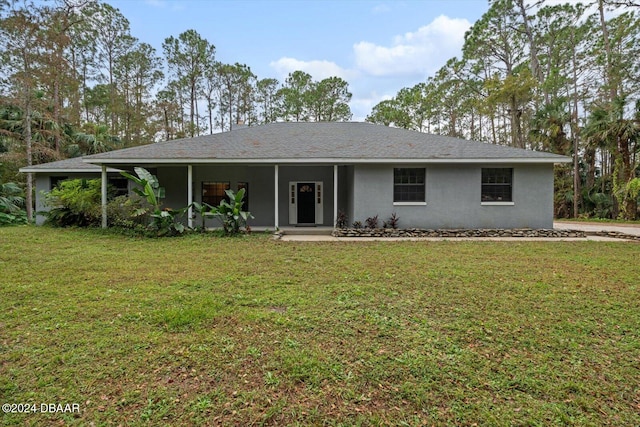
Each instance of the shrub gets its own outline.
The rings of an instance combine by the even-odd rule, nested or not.
[[[57,187],[53,189],[46,195],[45,204],[50,207],[49,211],[41,212],[47,217],[46,222],[51,225],[60,227],[77,226],[82,227],[99,226],[101,223],[101,179],[75,179],[61,182]],[[109,187],[107,192],[113,194],[113,187]]]
[[[139,212],[148,212],[148,204],[145,199],[136,194],[128,196],[119,196],[110,201],[107,206],[108,223],[112,226],[141,232],[145,231],[146,226],[150,221],[150,216],[146,213],[142,214]]]
[[[354,229],[358,229],[362,228],[362,222],[360,221],[354,221],[352,225],[352,226]]]
[[[8,183],[0,184],[0,226],[4,225],[23,224],[27,222],[26,213],[24,209],[25,203],[22,189],[15,183],[10,182]]]
[[[366,227],[370,229],[374,229],[378,228],[378,215],[376,215],[372,217],[368,217],[365,221]]]
[[[391,228],[396,229],[398,228],[398,224],[399,218],[395,212],[394,212],[387,221],[383,222],[383,228]]]
[[[344,211],[339,209],[336,221],[336,228],[347,228],[348,224],[348,217]]]

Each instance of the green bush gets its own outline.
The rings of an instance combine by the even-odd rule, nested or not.
[[[148,213],[140,213],[148,211],[148,204],[144,198],[136,194],[128,196],[125,195],[116,197],[108,203],[107,208],[108,224],[112,227],[136,231],[142,234],[146,233],[146,227],[150,220]]]
[[[15,183],[10,182],[6,183],[0,184],[0,226],[18,224],[23,224],[27,222],[26,213],[24,209],[25,203],[22,189]]]
[[[60,227],[78,226],[83,227],[99,226],[101,223],[101,179],[75,179],[61,182],[58,186],[50,191],[46,196],[45,203],[51,210],[42,212],[46,217],[46,223]],[[107,193],[113,194],[113,187],[109,187]]]

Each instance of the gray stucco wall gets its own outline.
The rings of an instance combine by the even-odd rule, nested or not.
[[[381,222],[385,220],[394,212],[400,217],[399,226],[403,228],[415,227],[422,228],[553,228],[553,165],[479,165],[475,164],[437,165],[424,165],[426,172],[426,205],[416,206],[401,206],[393,204],[393,168],[404,165],[358,165],[354,166],[353,193],[353,213],[349,219],[350,223],[356,220],[363,221],[368,217],[378,215]],[[482,167],[513,167],[513,205],[487,206],[481,204],[481,171]],[[420,167],[418,164],[406,167]]]

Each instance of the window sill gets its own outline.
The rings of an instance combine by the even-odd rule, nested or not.
[[[393,205],[396,206],[425,206],[428,204],[425,202],[393,202]]]
[[[516,204],[513,202],[499,202],[496,201],[492,202],[481,202],[481,205],[484,206],[513,206]]]

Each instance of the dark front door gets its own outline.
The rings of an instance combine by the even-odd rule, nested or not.
[[[297,183],[297,224],[315,224],[315,183]]]

